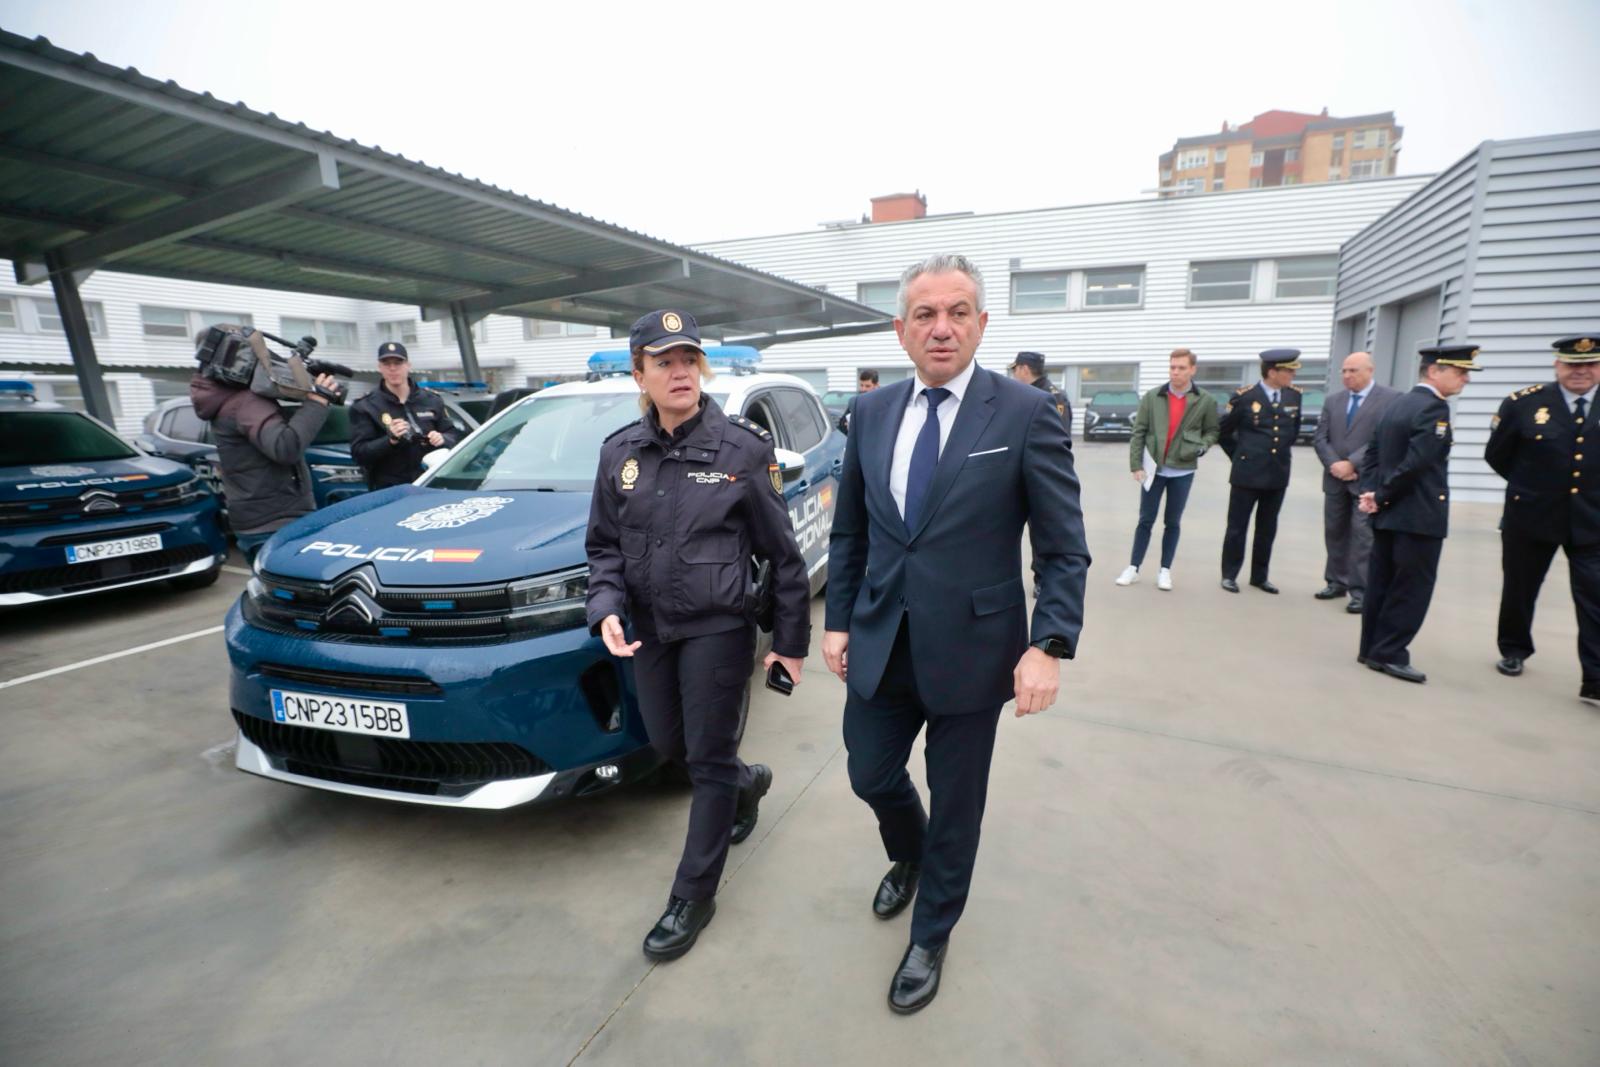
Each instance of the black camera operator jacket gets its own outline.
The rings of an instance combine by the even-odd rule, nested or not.
[[[422,457],[438,447],[449,448],[458,443],[461,437],[450,424],[443,398],[430,390],[419,388],[413,382],[408,399],[403,405],[384,384],[350,404],[351,445],[352,456],[364,471],[369,489],[375,490],[414,481],[423,472]],[[403,419],[413,430],[403,441],[388,432],[388,422]],[[426,435],[434,429],[441,433],[445,443],[438,446],[427,443]]]
[[[706,396],[701,412],[668,437],[651,413],[611,434],[602,446],[586,541],[589,566],[587,620],[594,633],[608,614],[631,621],[637,637],[664,642],[732,630],[752,623],[754,606],[750,598],[753,554],[772,561],[776,605],[772,647],[781,655],[802,658],[810,644],[810,592],[806,568],[786,506],[770,433],[747,419],[726,415],[715,401]]]
[[[287,414],[277,403],[246,388],[229,386],[198,373],[190,381],[190,394],[197,416],[211,424],[232,528],[239,533],[257,533],[281,528],[289,522],[316,509],[311,478],[304,456],[328,415],[327,405],[308,401]]]

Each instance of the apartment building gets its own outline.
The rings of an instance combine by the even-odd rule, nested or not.
[[[1240,126],[1223,122],[1220,132],[1180,138],[1159,159],[1159,195],[1168,198],[1259,188],[1390,177],[1395,174],[1402,128],[1395,123],[1394,112],[1332,118],[1325,107],[1319,115],[1277,110],[1263,112]]]

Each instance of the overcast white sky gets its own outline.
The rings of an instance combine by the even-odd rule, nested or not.
[[[919,188],[933,212],[994,211],[1135,198],[1156,182],[1156,157],[1179,136],[1206,133],[1272,108],[1351,114],[1393,110],[1404,127],[1400,173],[1436,172],[1483,140],[1600,128],[1600,94],[1592,75],[1600,47],[1600,4],[1593,0],[1365,0],[1095,5],[988,0],[964,3],[661,3],[307,2],[0,0],[0,26],[115,63],[673,241],[684,243],[809,229],[822,221],[860,216],[873,195]]]

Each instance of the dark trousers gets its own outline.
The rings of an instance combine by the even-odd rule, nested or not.
[[[849,692],[843,726],[851,787],[874,811],[889,860],[921,863],[922,873],[911,922],[911,942],[929,949],[945,943],[965,906],[976,855],[1000,707],[953,715],[930,716],[917,691],[911,661],[907,623],[903,621],[878,690],[869,700]],[[913,741],[926,725],[925,762],[932,814],[928,815],[906,769]]]
[[[1255,489],[1231,485],[1225,536],[1222,549],[1222,577],[1237,579],[1244,559],[1245,536],[1252,509],[1255,509],[1255,529],[1251,553],[1251,582],[1259,583],[1267,580],[1271,554],[1279,515],[1286,489]]]
[[[1359,653],[1363,658],[1381,663],[1410,665],[1409,645],[1421,628],[1427,612],[1435,584],[1443,539],[1404,532],[1378,529],[1373,531],[1373,542],[1362,618]]]
[[[1536,599],[1556,550],[1563,546],[1502,531],[1502,557],[1503,579],[1497,638],[1500,655],[1525,659],[1531,657],[1535,650],[1531,633]],[[1581,546],[1566,544],[1565,549],[1569,567],[1570,585],[1578,619],[1578,652],[1584,685],[1600,684],[1600,544]]]
[[[1147,551],[1162,496],[1166,496],[1165,516],[1161,549],[1161,568],[1171,568],[1179,538],[1181,520],[1195,476],[1169,477],[1155,474],[1150,489],[1140,488],[1140,514],[1134,537],[1130,563],[1136,567],[1141,566]]]
[[[1372,528],[1369,516],[1359,510],[1357,495],[1343,488],[1336,491],[1324,491],[1324,529],[1326,552],[1325,579],[1328,583],[1345,587],[1359,597],[1365,588],[1372,543]]]
[[[667,643],[645,641],[633,658],[639,707],[651,743],[663,757],[686,764],[692,787],[688,832],[671,893],[687,899],[704,900],[715,895],[726,858],[740,790],[752,784],[750,768],[739,759],[737,734],[744,690],[753,670],[754,632],[749,626],[734,630]]]

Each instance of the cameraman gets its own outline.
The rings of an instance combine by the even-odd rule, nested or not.
[[[351,404],[351,453],[366,475],[368,488],[374,490],[412,482],[423,472],[422,456],[433,449],[454,447],[461,437],[450,425],[442,397],[411,382],[408,354],[403,344],[390,341],[379,346],[378,361],[382,382],[380,387]]]
[[[274,400],[245,387],[228,383],[206,374],[203,366],[190,380],[189,391],[197,416],[211,424],[231,523],[239,549],[252,562],[257,550],[275,531],[316,508],[309,470],[303,456],[328,416],[328,400],[320,394],[306,393],[306,401],[288,413]],[[339,385],[334,377],[323,373],[314,379],[316,385],[332,390]]]

